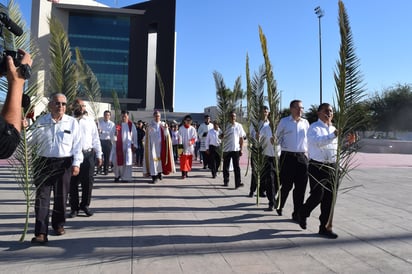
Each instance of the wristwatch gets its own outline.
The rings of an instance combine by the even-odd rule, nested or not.
[[[31,66],[27,64],[22,64],[18,67],[20,75],[25,79],[27,80],[28,79],[31,77],[31,71],[32,73]]]

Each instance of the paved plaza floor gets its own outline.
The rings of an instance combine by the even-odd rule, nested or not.
[[[29,241],[33,237],[34,223],[33,207],[31,209],[29,230],[24,242],[19,242],[24,223],[25,204],[22,191],[16,183],[8,165],[3,161],[0,170],[0,273],[163,273],[380,273],[412,273],[412,155],[402,154],[377,154],[360,153],[356,156],[357,166],[343,183],[336,207],[334,222],[334,230],[340,237],[334,240],[318,237],[319,213],[318,207],[308,219],[308,229],[303,230],[291,220],[292,201],[290,195],[285,207],[283,216],[277,216],[276,212],[266,212],[267,198],[260,198],[258,206],[256,198],[249,198],[250,172],[245,176],[247,159],[242,158],[242,177],[245,187],[234,190],[234,179],[232,174],[228,188],[223,186],[222,173],[215,180],[197,161],[189,178],[182,180],[179,173],[167,176],[160,182],[154,185],[144,178],[139,168],[134,169],[134,183],[114,183],[112,174],[96,177],[91,208],[96,212],[92,217],[79,216],[72,219],[67,219],[65,236],[54,236],[51,231],[47,245],[34,247]]]

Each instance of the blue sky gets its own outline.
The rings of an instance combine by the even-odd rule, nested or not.
[[[177,0],[176,15],[176,56],[175,111],[184,112],[202,112],[205,107],[216,105],[216,91],[213,76],[214,71],[221,73],[227,86],[232,88],[237,77],[241,75],[243,88],[245,88],[245,72],[246,54],[249,54],[250,68],[252,73],[258,70],[263,61],[257,26],[262,27],[268,42],[269,54],[282,98],[282,107],[287,107],[292,99],[301,99],[306,108],[319,103],[319,52],[318,19],[314,12],[314,7],[321,6],[325,14],[321,19],[322,37],[323,101],[332,102],[335,93],[333,75],[338,57],[340,39],[338,25],[338,0],[325,0]],[[345,0],[344,3],[350,20],[357,56],[360,60],[360,68],[368,95],[396,85],[412,83],[412,51],[411,18],[412,0],[388,0]],[[100,2],[115,7],[121,7],[143,1],[109,0]],[[27,1],[17,0],[25,17],[29,19],[31,7],[26,5]]]

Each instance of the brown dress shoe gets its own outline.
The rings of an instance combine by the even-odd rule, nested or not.
[[[32,238],[31,241],[32,244],[44,244],[49,241],[48,240],[47,236],[44,234],[39,234],[39,235]]]
[[[54,230],[56,235],[58,236],[63,235],[65,234],[65,230],[64,227],[58,227],[58,228]]]

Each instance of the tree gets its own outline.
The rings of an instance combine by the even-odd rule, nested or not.
[[[401,130],[400,131],[412,130],[412,125],[410,122],[412,118],[411,107],[412,109],[412,86],[407,84],[402,85],[398,84],[395,86],[384,89],[381,95],[377,94],[369,101],[371,116],[372,129],[385,132]]]

